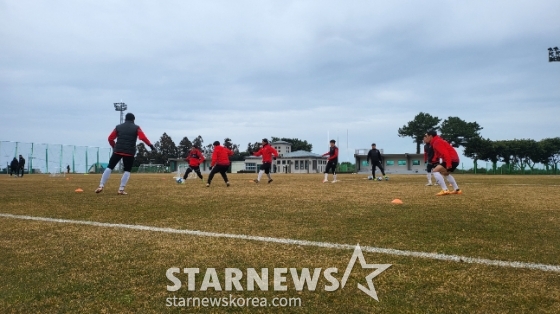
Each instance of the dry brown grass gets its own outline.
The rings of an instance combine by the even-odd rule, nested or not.
[[[106,191],[99,195],[93,193],[99,179],[98,175],[71,175],[69,179],[32,176],[15,179],[1,176],[0,213],[129,224],[351,244],[513,261],[560,265],[560,178],[553,176],[491,176],[456,175],[465,194],[458,196],[434,197],[438,189],[424,186],[424,176],[396,176],[385,182],[368,181],[357,175],[340,175],[341,183],[321,184],[322,175],[275,175],[271,185],[250,183],[251,175],[230,174],[231,187],[227,188],[218,176],[209,189],[197,180],[188,180],[186,185],[176,185],[169,175],[132,175],[126,197],[115,195],[120,176],[113,175]],[[227,268],[317,268],[339,267],[339,280],[353,251],[161,233],[67,224],[27,221],[0,217],[0,308],[9,313],[105,312],[109,313],[172,312],[181,309],[165,307],[165,299],[170,296],[223,297],[230,292],[180,290],[174,293],[166,291],[165,271],[171,267]],[[366,262],[394,265],[374,280],[380,302],[371,299],[355,287],[370,272],[355,268],[345,288],[335,292],[311,291],[296,292],[291,286],[286,292],[233,292],[237,297],[300,297],[304,306],[296,308],[204,308],[187,310],[207,312],[397,313],[463,313],[560,312],[560,273],[497,267],[366,253]],[[395,198],[403,199],[404,205],[393,205],[389,202]],[[84,188],[84,194],[73,193],[77,187]]]

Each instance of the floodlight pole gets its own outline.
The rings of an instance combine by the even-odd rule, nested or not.
[[[548,48],[549,63],[550,62],[560,62],[560,51],[558,47],[553,47],[555,48]]]
[[[115,111],[119,111],[120,113],[120,123],[122,124],[124,121],[124,111],[128,110],[127,109],[127,105],[125,103],[121,102],[119,103],[114,103],[114,105]]]
[[[122,101],[118,103],[114,103],[114,105],[115,111],[119,111],[120,113],[120,124],[124,123],[124,111],[128,110],[127,109],[127,105],[123,102]],[[123,160],[119,161],[119,168],[122,172],[123,168],[122,161]]]

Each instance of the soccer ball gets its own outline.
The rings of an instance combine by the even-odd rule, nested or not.
[[[367,177],[368,180],[373,180],[374,178],[374,177],[370,175],[370,176]]]
[[[175,180],[177,181],[176,182],[179,184],[184,184],[185,180],[183,178],[179,178]]]
[[[384,179],[381,177],[377,177],[377,181],[381,181]]]

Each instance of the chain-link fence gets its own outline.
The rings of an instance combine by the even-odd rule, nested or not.
[[[20,154],[26,161],[24,167],[24,171],[28,173],[59,173],[63,172],[78,173],[90,173],[101,172],[106,166],[112,153],[112,149],[108,147],[94,147],[54,144],[26,143],[20,142],[0,141],[0,168],[2,173],[6,173],[9,166],[14,157],[18,160]]]

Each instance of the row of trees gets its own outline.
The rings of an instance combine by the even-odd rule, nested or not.
[[[421,111],[415,118],[398,130],[399,137],[412,137],[416,147],[416,153],[420,153],[420,148],[423,143],[423,138],[426,132],[431,129],[437,130],[441,137],[455,147],[463,147],[465,156],[474,159],[475,170],[477,160],[492,162],[494,171],[496,171],[498,162],[503,162],[509,168],[524,170],[528,167],[533,170],[536,164],[543,164],[548,171],[551,167],[556,173],[560,157],[560,137],[548,138],[538,141],[531,139],[500,140],[496,141],[484,138],[479,134],[483,128],[476,122],[468,122],[456,117],[449,117],[444,120]]]
[[[467,122],[457,117],[449,117],[440,124],[441,119],[424,112],[420,112],[413,120],[409,122],[401,128],[398,129],[398,133],[399,137],[412,137],[414,142],[416,145],[416,153],[419,154],[421,145],[423,145],[423,138],[427,131],[432,129],[437,130],[441,137],[450,143],[454,147],[464,146],[470,141],[475,138],[480,138],[480,132],[483,128],[476,122]]]
[[[199,135],[191,141],[188,137],[184,137],[177,146],[168,134],[164,133],[156,143],[154,143],[155,150],[150,152],[142,142],[137,145],[137,153],[135,159],[135,166],[142,164],[167,164],[169,158],[182,158],[186,157],[188,153],[193,146],[199,146],[204,155],[211,155],[213,151],[213,142],[205,145],[203,138]],[[240,152],[240,144],[234,144],[230,138],[225,138],[222,144],[231,149],[234,153],[231,159],[233,161],[239,161],[244,160],[246,156],[250,156],[261,148],[261,142],[249,143],[245,152]],[[270,142],[281,141],[285,141],[292,144],[292,151],[300,150],[311,151],[313,146],[305,140],[301,140],[297,138],[287,138],[271,137]]]
[[[504,162],[507,168],[519,169],[523,171],[528,167],[532,172],[537,164],[543,164],[548,172],[551,168],[556,174],[558,165],[560,161],[560,136],[553,138],[546,138],[539,141],[527,139],[501,140],[497,141],[481,138],[474,138],[466,144],[464,152],[465,156],[473,158],[475,162],[479,160],[491,162],[495,173],[498,162]]]

